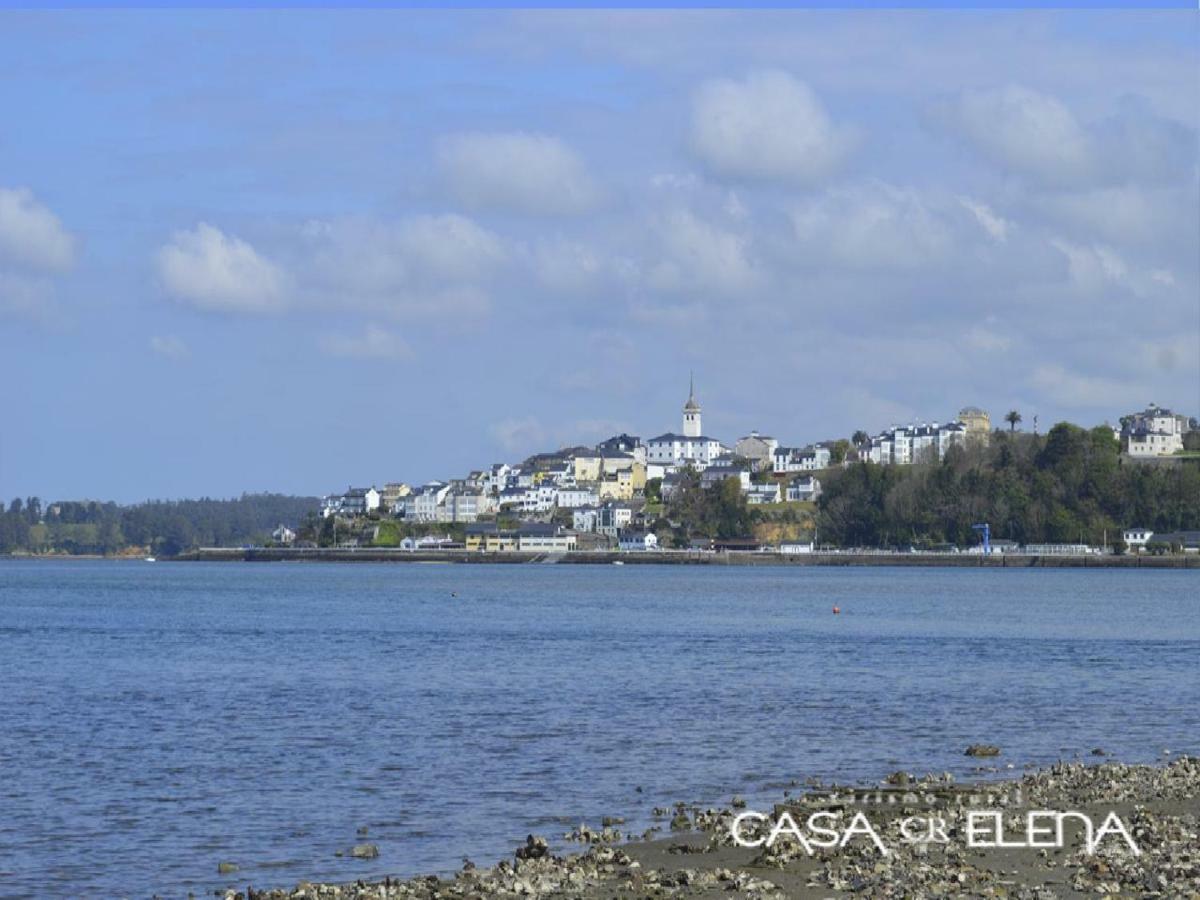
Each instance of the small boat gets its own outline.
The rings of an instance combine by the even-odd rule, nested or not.
[[[620,560],[615,560],[611,563],[616,566],[623,566],[624,562]]]
[[[156,558],[153,556],[146,556],[145,558],[144,556],[144,561],[149,562],[156,562]]]

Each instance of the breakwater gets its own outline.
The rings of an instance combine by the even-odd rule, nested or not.
[[[788,553],[740,551],[697,552],[689,551],[608,552],[582,551],[550,554],[533,552],[489,552],[460,550],[414,551],[384,548],[201,548],[171,558],[178,561],[233,562],[385,562],[439,564],[537,564],[544,563],[598,565],[619,563],[633,565],[856,566],[1043,568],[1200,569],[1200,554],[1183,554],[1156,556],[1112,555],[944,554],[909,553],[841,552]]]

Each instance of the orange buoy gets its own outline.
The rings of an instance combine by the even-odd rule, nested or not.
[[[839,606],[834,606],[831,611],[835,614],[840,614],[841,611]]]

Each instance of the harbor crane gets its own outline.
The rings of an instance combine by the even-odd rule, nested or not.
[[[984,555],[990,555],[991,551],[990,538],[990,527],[988,523],[978,523],[971,526],[973,530],[981,533],[982,541],[982,551]]]

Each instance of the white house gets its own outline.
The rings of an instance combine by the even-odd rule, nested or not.
[[[577,509],[573,511],[573,526],[576,531],[592,532],[614,536],[632,523],[633,511],[631,507],[619,504],[610,503],[602,506]]]
[[[749,491],[751,486],[751,477],[749,469],[743,465],[731,465],[729,457],[722,457],[701,473],[700,478],[701,487],[707,489],[722,484],[725,480],[732,479],[737,480],[740,492],[745,493]]]
[[[754,505],[781,502],[782,496],[779,484],[774,482],[751,484],[746,493],[747,504]]]
[[[1123,531],[1123,540],[1129,550],[1133,552],[1141,552],[1153,537],[1154,533],[1152,530],[1144,528],[1130,528]]]
[[[450,491],[450,485],[442,482],[434,481],[421,486],[415,489],[407,496],[397,501],[397,508],[403,503],[403,517],[407,520],[425,522],[439,522],[439,509],[444,507],[446,497]]]
[[[1183,437],[1189,429],[1190,424],[1186,416],[1173,413],[1169,410],[1150,404],[1145,411],[1123,418],[1123,433],[1127,441],[1127,452],[1134,457],[1148,457],[1169,456],[1184,450]]]
[[[372,511],[379,510],[381,498],[380,492],[373,487],[367,488],[349,488],[342,498],[339,512],[348,516],[364,515]]]
[[[284,525],[280,524],[272,533],[272,539],[276,544],[289,545],[293,543],[296,537],[296,533]]]
[[[575,509],[583,507],[596,506],[600,501],[595,491],[589,489],[575,488],[564,488],[560,487],[557,493],[557,507]]]
[[[658,546],[657,536],[653,533],[628,530],[621,532],[619,538],[619,549],[623,552],[641,552],[657,550]]]
[[[830,464],[831,456],[829,448],[818,445],[802,448],[776,447],[773,456],[773,469],[776,474],[785,474],[798,472],[813,471],[828,468]]]
[[[811,475],[794,478],[788,485],[786,497],[789,502],[809,502],[814,501],[820,496],[822,489],[819,479]]]

